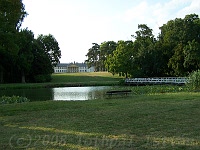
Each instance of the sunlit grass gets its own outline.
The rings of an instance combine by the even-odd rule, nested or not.
[[[73,131],[64,130],[60,130],[53,128],[38,127],[24,126],[21,127],[16,125],[5,125],[5,126],[13,128],[26,129],[38,131],[51,132],[55,134],[62,133],[60,134],[75,136],[80,137],[83,139],[92,138],[90,139],[98,138],[98,140],[102,140],[104,139],[112,141],[113,140],[122,140],[129,141],[129,142],[140,138],[135,136],[121,135],[107,135],[96,133],[79,132]],[[200,146],[200,141],[192,138],[176,137],[158,137],[150,136],[146,135],[148,136],[142,137],[146,140],[155,144],[161,145],[164,144],[176,145],[195,146]]]
[[[108,72],[80,72],[82,73],[78,72],[76,73],[59,73],[61,74],[57,73],[54,73],[53,76],[92,76],[92,77],[96,76],[100,76],[103,77],[101,76],[107,77],[118,77],[118,75],[114,75],[114,76],[110,73]]]
[[[151,95],[133,95],[126,97],[111,98],[102,100],[80,101],[67,101],[69,102],[57,101],[33,102],[21,104],[10,104],[0,106],[0,147],[3,149],[72,149],[112,149],[116,150],[127,149],[184,149],[199,149],[200,145],[200,108],[200,93],[178,92],[180,93],[159,93]]]
[[[200,145],[200,140],[195,139],[191,138],[177,137],[153,137],[150,136],[146,138],[151,142],[153,142],[151,143],[158,146],[161,145],[172,145],[187,146],[191,146],[192,148],[192,146],[196,147],[194,146],[199,147]]]
[[[20,83],[4,84],[0,84],[0,90],[5,89],[11,89],[28,88],[40,88],[57,87],[76,86],[80,86],[103,85],[118,85],[120,80],[124,78],[117,75],[113,76],[111,73],[105,72],[87,72],[85,73],[68,73],[56,74],[52,74],[52,81],[47,83],[28,83],[24,84]]]
[[[120,78],[123,78],[117,75],[113,76],[111,73],[105,72],[86,72],[84,73],[69,73],[57,74],[53,74],[52,77],[53,78],[52,82],[55,83],[67,82],[71,83],[78,82],[84,83],[93,82],[108,82],[119,81]]]

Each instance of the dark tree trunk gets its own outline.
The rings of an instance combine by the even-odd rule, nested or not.
[[[25,78],[25,74],[23,70],[22,71],[22,83],[26,83]]]
[[[0,66],[0,83],[3,83],[4,81],[4,77],[3,74],[4,76],[3,68],[4,67]]]
[[[3,80],[3,70],[1,70],[0,73],[0,83],[1,83],[5,82]]]

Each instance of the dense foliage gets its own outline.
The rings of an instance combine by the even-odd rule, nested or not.
[[[25,6],[23,5],[22,0],[14,0],[10,1],[6,0],[1,0],[0,3],[0,83],[15,82],[23,82],[21,83],[30,82],[46,82],[51,80],[50,74],[53,73],[53,67],[58,63],[61,56],[61,52],[57,42],[55,38],[51,34],[47,35],[39,35],[35,40],[33,32],[27,29],[21,29],[21,25],[24,19],[27,15],[25,10]]]
[[[190,15],[186,15],[184,19],[178,18],[169,21],[165,24],[160,27],[160,32],[157,38],[154,37],[152,30],[147,25],[143,24],[138,25],[138,31],[134,32],[137,34],[131,36],[136,40],[132,41],[119,41],[116,43],[113,41],[104,42],[99,45],[96,43],[93,44],[92,48],[90,48],[86,56],[89,58],[85,61],[91,66],[94,66],[98,72],[103,68],[114,74],[118,73],[127,76],[136,77],[177,76],[186,76],[200,67],[200,20],[197,14],[190,14]]]
[[[191,73],[190,72],[189,78],[189,82],[188,80],[187,86],[192,90],[200,90],[200,71],[198,68],[198,70]]]

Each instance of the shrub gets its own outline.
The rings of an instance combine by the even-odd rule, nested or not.
[[[0,97],[0,104],[5,104],[20,103],[29,102],[30,100],[28,98],[24,97],[16,96],[15,95],[11,97],[7,96],[4,96]]]
[[[119,79],[119,85],[125,85],[125,79],[121,79],[120,81]]]
[[[189,75],[189,79],[187,85],[191,90],[200,90],[200,70],[198,70],[193,72]]]

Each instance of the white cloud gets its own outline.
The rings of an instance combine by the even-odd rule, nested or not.
[[[181,18],[185,17],[185,15],[193,13],[196,13],[200,15],[200,1],[198,0],[172,0],[165,2],[167,1],[158,1],[153,3],[152,1],[143,0],[137,5],[127,10],[120,16],[121,20],[122,20],[127,23],[135,22],[137,24],[148,24],[146,25],[153,29],[155,35],[157,35],[160,31],[159,32],[159,27],[166,23],[168,22],[166,21],[172,20],[178,17],[182,17]]]
[[[178,12],[177,15],[178,17],[182,18],[187,14],[193,14],[194,13],[200,15],[200,1],[198,0],[193,0],[189,6],[185,7]]]

